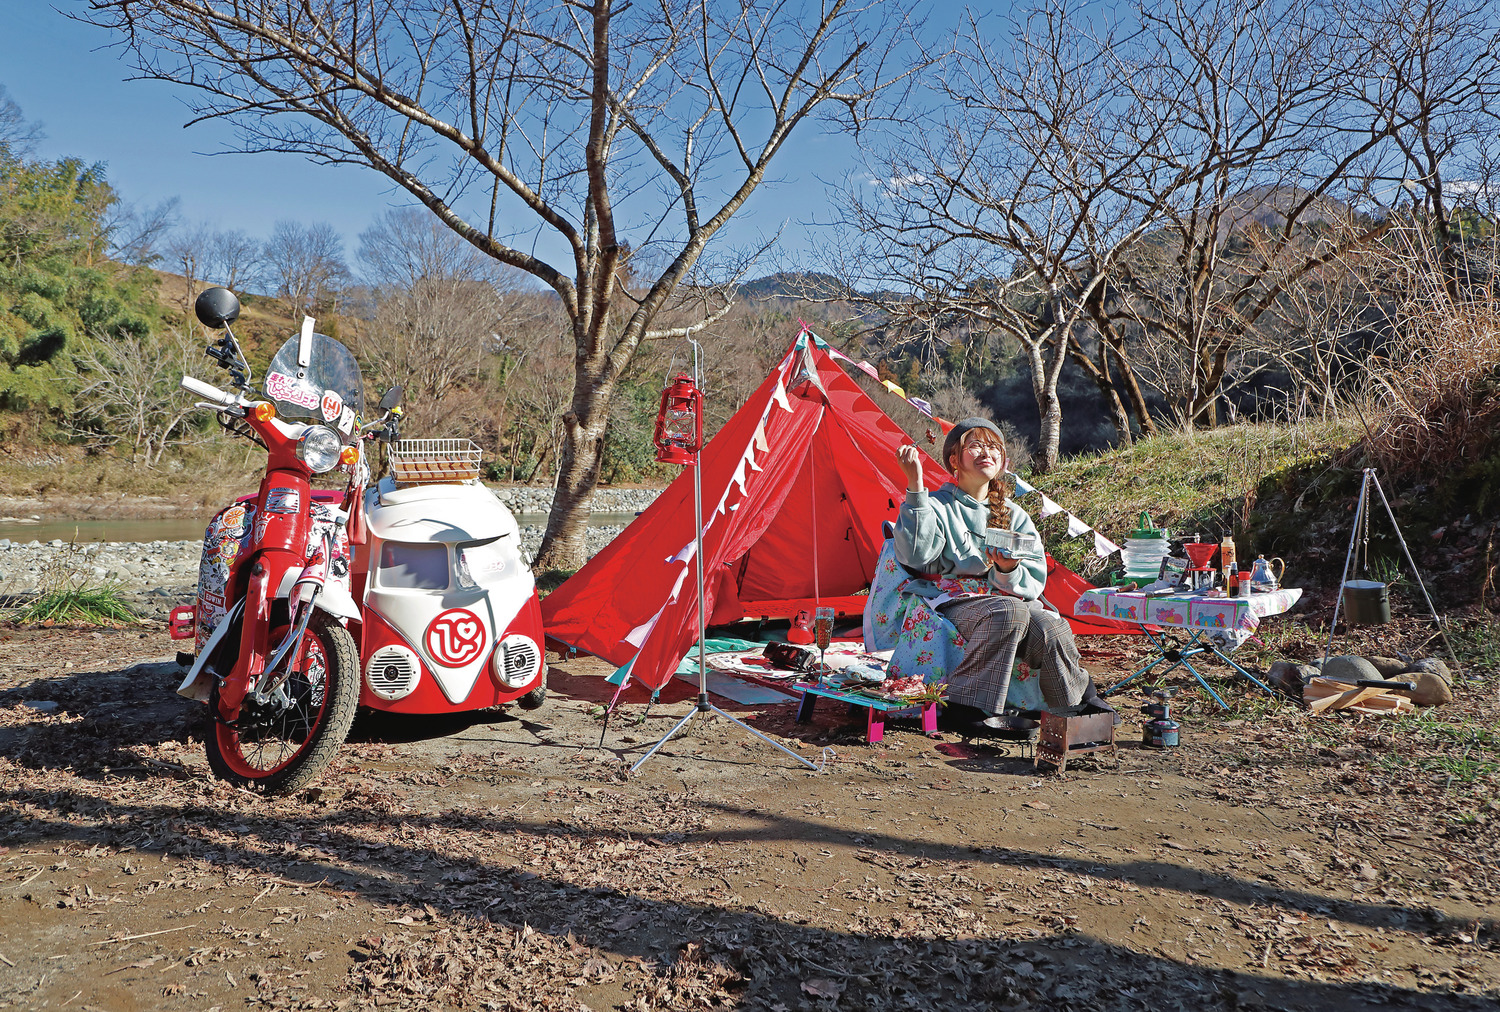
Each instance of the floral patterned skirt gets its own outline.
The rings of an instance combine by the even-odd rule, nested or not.
[[[893,540],[886,541],[878,558],[864,617],[864,640],[866,651],[893,651],[887,668],[891,678],[919,675],[928,683],[944,683],[963,657],[965,641],[957,629],[927,597],[912,591],[918,587],[930,594],[936,592],[957,596],[990,592],[985,578],[944,576],[935,581],[913,576],[896,560]],[[1006,699],[1007,705],[1026,710],[1046,709],[1037,679],[1025,664],[1017,661]]]

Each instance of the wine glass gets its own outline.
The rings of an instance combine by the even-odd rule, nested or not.
[[[824,675],[827,675],[826,656],[826,650],[830,644],[835,614],[834,608],[825,606],[815,608],[814,630],[816,643],[820,652],[820,666]]]

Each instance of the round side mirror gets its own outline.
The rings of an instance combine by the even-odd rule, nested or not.
[[[198,320],[205,326],[214,329],[222,329],[239,318],[241,308],[239,301],[233,292],[223,287],[214,287],[205,290],[199,295],[194,305],[194,310]]]
[[[400,404],[404,393],[402,385],[397,385],[388,389],[384,394],[378,404],[378,410],[382,414],[394,408]]]

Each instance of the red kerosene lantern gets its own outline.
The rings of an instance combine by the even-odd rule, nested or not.
[[[691,377],[685,374],[679,374],[663,389],[653,440],[657,448],[656,461],[686,466],[696,464],[698,453],[702,446],[702,418],[703,396]]]

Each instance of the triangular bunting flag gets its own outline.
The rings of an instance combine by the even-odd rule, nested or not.
[[[1106,557],[1119,550],[1119,546],[1115,544],[1095,530],[1094,535],[1095,551],[1097,556],[1102,557]]]
[[[1043,517],[1048,517],[1064,511],[1062,507],[1053,501],[1044,494],[1041,495],[1042,503],[1039,513]]]
[[[1069,512],[1067,524],[1067,534],[1069,538],[1079,536],[1092,530],[1090,526],[1085,523]]]

